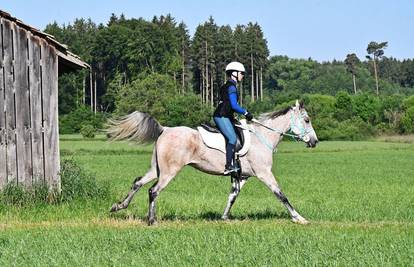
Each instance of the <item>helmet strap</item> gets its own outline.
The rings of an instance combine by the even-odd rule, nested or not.
[[[238,71],[234,71],[231,73],[231,77],[234,78],[236,82],[239,82],[238,78],[238,74],[239,72]]]

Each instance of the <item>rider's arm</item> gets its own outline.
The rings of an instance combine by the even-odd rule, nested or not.
[[[235,86],[230,86],[228,89],[229,98],[232,109],[236,112],[240,114],[246,114],[247,111],[238,104],[237,99],[237,91]]]

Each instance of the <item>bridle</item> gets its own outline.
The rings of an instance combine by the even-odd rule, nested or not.
[[[266,125],[255,119],[251,120],[255,123],[267,129],[275,132],[281,135],[282,136],[287,136],[291,137],[295,140],[298,141],[302,141],[306,143],[309,142],[309,138],[308,133],[312,132],[311,131],[311,127],[304,127],[302,124],[297,122],[301,120],[308,116],[306,112],[302,112],[297,116],[295,116],[295,112],[292,112],[291,115],[290,121],[290,125],[289,129],[285,132],[275,128],[270,127]],[[265,144],[269,149],[274,150],[268,141],[259,133],[255,131],[254,132],[261,142]],[[293,130],[296,129],[299,134],[295,134]],[[286,133],[290,131],[291,133]]]

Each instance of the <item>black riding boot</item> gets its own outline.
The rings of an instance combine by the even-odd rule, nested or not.
[[[234,161],[235,149],[235,145],[234,145],[227,143],[226,146],[226,163],[225,167],[224,174],[228,174],[233,172],[237,172],[238,171],[238,167],[236,165]]]

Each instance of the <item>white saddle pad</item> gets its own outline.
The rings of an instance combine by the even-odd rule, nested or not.
[[[211,148],[219,150],[223,152],[224,153],[226,153],[225,146],[225,140],[224,136],[220,133],[213,133],[206,130],[202,127],[200,126],[196,128],[199,132],[205,145]],[[242,149],[235,153],[240,156],[241,156],[245,155],[248,151],[250,147],[251,141],[251,137],[249,129],[249,127],[247,124],[245,119],[241,119],[243,120],[240,120],[241,125],[236,125],[236,127],[239,127],[243,129],[242,134],[243,132],[244,138],[244,143]]]

